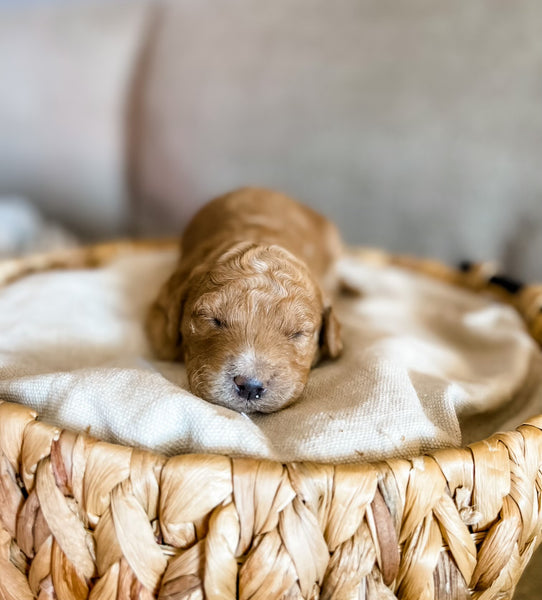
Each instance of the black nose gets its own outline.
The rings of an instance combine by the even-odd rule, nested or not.
[[[233,379],[237,393],[243,398],[247,400],[260,399],[264,394],[266,390],[264,384],[257,379],[240,376],[237,376]]]

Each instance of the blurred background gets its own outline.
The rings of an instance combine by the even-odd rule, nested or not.
[[[121,236],[179,233],[197,207],[212,197],[246,184],[277,188],[308,203],[337,221],[347,242],[441,258],[447,261],[498,259],[510,276],[542,281],[542,3],[537,0],[278,0],[271,2],[241,0],[101,1],[0,0],[0,253]],[[542,571],[535,562],[524,577],[519,598],[540,598]]]
[[[510,276],[542,280],[542,4],[537,0],[334,0],[275,0],[271,2],[202,0],[77,2],[0,0],[0,195],[12,203],[27,200],[47,217],[83,239],[179,232],[198,206],[213,196],[250,183],[283,190],[322,211],[337,221],[348,242],[431,256],[453,262],[463,259],[499,259]]]

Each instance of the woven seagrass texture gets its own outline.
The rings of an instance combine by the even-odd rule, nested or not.
[[[413,459],[354,465],[285,464],[213,455],[186,455],[167,458],[135,449],[106,443],[40,423],[32,411],[16,404],[0,403],[0,598],[24,600],[32,598],[51,599],[262,599],[459,599],[498,600],[509,597],[537,545],[542,529],[542,415],[511,432],[499,434],[465,448],[443,450]],[[492,291],[518,308],[534,337],[540,341],[542,287],[517,285],[497,276],[490,265],[465,265],[462,270],[453,270],[435,262],[389,256],[376,250],[359,253],[365,260],[407,267],[479,291]],[[0,277],[3,281],[45,268],[102,264],[120,252],[149,247],[125,243],[0,264]]]
[[[34,598],[82,599],[139,598],[186,599],[362,598],[373,599],[501,599],[509,596],[537,544],[541,529],[540,500],[542,449],[542,417],[513,431],[462,449],[449,449],[411,460],[396,460],[375,464],[348,465],[286,464],[208,455],[184,455],[168,459],[131,448],[112,445],[58,429],[35,420],[35,413],[19,405],[0,404],[0,598],[23,600]]]

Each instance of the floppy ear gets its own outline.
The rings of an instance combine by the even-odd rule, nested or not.
[[[176,271],[163,285],[157,298],[151,306],[147,315],[146,324],[146,332],[156,356],[162,360],[182,360],[183,356],[182,347],[182,338],[180,329],[183,307],[187,288],[186,281],[186,273]]]
[[[320,353],[321,359],[326,357],[334,359],[338,357],[341,354],[343,347],[341,336],[341,327],[339,322],[335,316],[331,306],[325,306],[322,317],[322,324],[319,337]]]

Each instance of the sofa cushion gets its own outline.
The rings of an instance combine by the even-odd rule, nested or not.
[[[75,6],[53,4],[22,9],[3,7],[0,17],[0,79],[2,86],[0,99],[0,192],[25,195],[38,204],[50,215],[58,217],[87,234],[109,235],[126,227],[128,208],[125,174],[126,140],[126,112],[139,45],[145,25],[146,5],[141,3],[79,3]]]
[[[540,108],[540,23],[542,4],[533,0],[516,3],[478,1],[414,0],[407,4],[360,0],[279,0],[255,5],[247,0],[232,0],[226,4],[210,0],[178,0],[167,3],[159,37],[147,64],[148,81],[141,99],[140,142],[135,170],[140,178],[140,192],[147,215],[165,229],[179,229],[202,201],[240,185],[255,184],[282,189],[335,218],[348,241],[445,258],[504,258],[508,268],[527,278],[542,275],[521,269],[527,264],[523,244],[526,222],[542,231],[538,208],[541,195],[542,115]],[[542,243],[541,233],[530,265],[536,268]]]

